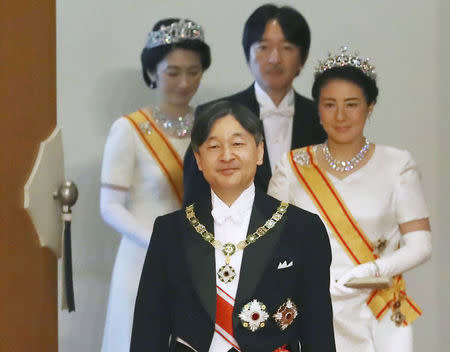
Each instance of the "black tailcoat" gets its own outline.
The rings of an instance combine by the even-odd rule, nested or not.
[[[285,344],[291,345],[292,351],[298,351],[299,340],[304,352],[335,352],[332,318],[332,310],[329,292],[329,268],[331,261],[331,254],[327,231],[318,216],[290,205],[286,213],[276,226],[255,242],[244,249],[239,281],[233,314],[233,333],[243,352],[269,352]],[[169,348],[169,336],[173,342],[178,337],[186,341],[199,352],[208,352],[215,328],[216,287],[215,249],[196,232],[186,218],[185,209],[156,218],[150,244],[143,270],[136,301],[131,346],[131,352],[159,352],[184,350],[174,344]],[[270,218],[279,205],[279,201],[256,189],[249,227],[249,233],[253,232]],[[253,332],[244,327],[238,315],[244,305],[254,299],[264,303],[270,316],[265,327]],[[271,316],[289,297],[298,307],[298,317],[283,332]],[[200,221],[212,233],[214,228],[209,195],[195,204],[195,211]],[[284,269],[278,269],[278,265],[285,261],[294,265]]]
[[[318,144],[324,142],[326,138],[326,134],[320,124],[316,108],[311,100],[300,95],[294,91],[294,110],[291,149],[295,149],[314,144]],[[203,174],[199,171],[191,148],[189,147],[185,155],[183,180],[184,188],[184,204],[190,204],[196,200],[198,194],[203,194],[209,190],[209,186],[203,177]],[[254,85],[251,86],[245,90],[228,97],[220,99],[239,103],[245,106],[258,116],[260,115],[259,105],[256,99]],[[257,170],[255,177],[255,187],[266,193],[272,173],[266,145],[265,144],[263,163]],[[200,110],[212,102],[197,107]]]

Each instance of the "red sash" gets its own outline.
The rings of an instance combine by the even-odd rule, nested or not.
[[[216,299],[216,316],[215,331],[226,341],[230,344],[230,348],[233,347],[237,350],[240,351],[237,341],[234,339],[232,321],[232,316],[234,305],[235,299],[228,294],[218,286],[216,286],[217,290]]]

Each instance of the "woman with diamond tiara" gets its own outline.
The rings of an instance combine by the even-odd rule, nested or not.
[[[336,350],[344,352],[355,351],[362,352],[413,351],[411,323],[421,314],[420,308],[406,292],[406,285],[401,274],[425,262],[431,256],[431,237],[428,211],[425,202],[418,170],[409,152],[392,147],[370,143],[364,136],[364,127],[375,106],[378,93],[375,69],[369,60],[348,52],[345,46],[340,53],[321,61],[315,73],[312,95],[317,105],[322,126],[329,136],[325,143],[294,150],[285,155],[278,165],[270,183],[268,193],[319,215],[327,227],[332,250],[331,280],[330,291],[333,303]]]
[[[144,108],[120,118],[113,123],[105,146],[101,179],[100,210],[104,221],[122,236],[113,270],[102,348],[102,352],[122,352],[129,351],[135,301],[140,277],[155,218],[160,215],[180,208],[183,194],[182,179],[183,168],[182,163],[183,155],[189,144],[194,109],[190,104],[191,99],[197,90],[203,73],[209,66],[211,61],[209,46],[205,43],[203,29],[192,20],[165,19],[156,23],[141,54],[141,59],[144,82],[151,88],[155,89],[158,96],[158,104]]]

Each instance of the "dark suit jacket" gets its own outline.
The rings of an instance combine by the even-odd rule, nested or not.
[[[326,134],[320,124],[316,109],[312,101],[294,92],[295,97],[292,136],[291,149],[295,149],[309,145],[323,143],[326,138]],[[203,177],[203,174],[199,171],[191,148],[189,147],[185,155],[183,180],[184,188],[184,203],[187,204],[194,202],[199,194],[203,194],[209,190],[209,186]],[[247,107],[259,117],[259,105],[255,97],[254,85],[251,86],[245,90],[219,100],[227,100],[239,103]],[[266,146],[265,147],[263,164],[257,168],[255,179],[255,187],[266,192],[272,175],[270,163]],[[197,107],[200,110],[212,102]]]
[[[286,213],[274,228],[244,250],[239,282],[232,319],[234,335],[243,352],[270,352],[284,344],[290,345],[293,351],[298,351],[298,340],[302,347],[302,352],[335,352],[331,304],[329,292],[329,268],[331,261],[331,253],[327,233],[319,217],[290,205]],[[131,352],[160,352],[169,351],[168,342],[170,335],[173,342],[178,336],[186,341],[199,352],[208,352],[215,326],[216,288],[215,249],[196,232],[186,218],[185,209],[156,218],[150,245],[143,269],[136,301],[131,346]],[[254,332],[243,327],[238,315],[245,304],[255,299],[265,304],[270,316],[289,298],[297,305],[299,315],[283,332],[271,317],[266,321],[266,326]],[[250,220],[249,233],[254,231],[273,215],[279,205],[279,201],[257,190]],[[211,215],[211,205],[209,195],[195,205],[197,218],[213,233],[213,219]],[[279,262],[294,262],[290,268],[277,269]],[[182,350],[172,346],[170,351]]]

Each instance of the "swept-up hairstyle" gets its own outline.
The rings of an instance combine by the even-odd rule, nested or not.
[[[156,72],[157,65],[174,49],[181,49],[193,51],[199,55],[203,71],[207,70],[211,63],[210,47],[203,41],[195,39],[186,39],[173,43],[150,48],[144,47],[141,54],[141,60],[143,77],[145,82],[149,87],[154,88],[156,87],[156,83],[149,77],[148,72],[152,73]],[[153,27],[153,31],[157,31],[163,26],[169,26],[173,23],[181,20],[178,18],[170,18],[158,21]],[[192,22],[191,20],[187,20]]]

